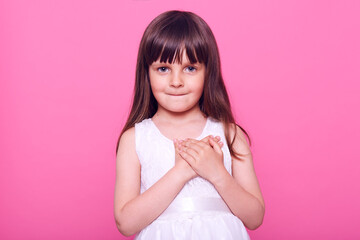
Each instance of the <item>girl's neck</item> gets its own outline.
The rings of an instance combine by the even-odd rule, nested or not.
[[[177,112],[171,112],[164,109],[159,106],[158,110],[157,111],[151,119],[156,121],[163,122],[170,122],[174,125],[182,124],[188,122],[199,120],[206,118],[205,114],[202,112],[198,106],[189,110],[189,111],[179,113]]]
[[[206,116],[201,112],[199,108],[195,108],[188,111],[179,113],[167,111],[164,109],[158,108],[157,113],[153,116],[152,121],[162,135],[169,139],[175,139],[196,138],[200,136],[204,130],[207,122]]]

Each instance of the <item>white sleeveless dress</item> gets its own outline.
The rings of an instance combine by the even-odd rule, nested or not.
[[[250,239],[246,229],[240,219],[233,215],[212,184],[206,180],[200,177],[196,177],[187,183],[169,206],[158,218],[136,235],[135,239],[140,240],[210,240],[246,240]],[[150,118],[144,120],[140,123],[135,124],[135,132],[136,150],[141,166],[141,194],[148,189],[170,170],[175,165],[175,152],[173,141],[165,137],[159,130]],[[231,158],[229,150],[225,140],[224,131],[221,123],[209,117],[201,135],[196,139],[200,140],[208,135],[219,136],[224,144],[222,148],[224,157],[224,166],[231,175]]]

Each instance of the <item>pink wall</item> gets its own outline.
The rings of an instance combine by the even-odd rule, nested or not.
[[[255,165],[267,207],[263,225],[255,231],[248,231],[253,239],[360,239],[358,221],[360,210],[360,169],[358,145],[360,136],[360,83],[360,35],[359,0],[243,1],[168,1],[164,0],[130,1],[46,1],[0,1],[0,239],[123,239],[116,229],[113,217],[113,196],[115,172],[115,143],[128,112],[133,84],[137,48],[142,34],[149,21],[165,10],[178,9],[193,11],[203,17],[213,30],[219,45],[225,79],[239,123],[247,129],[253,141],[252,147]]]

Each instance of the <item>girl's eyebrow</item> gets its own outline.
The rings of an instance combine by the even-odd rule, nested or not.
[[[158,68],[156,67],[164,66],[165,64],[166,63],[154,62],[148,67]]]

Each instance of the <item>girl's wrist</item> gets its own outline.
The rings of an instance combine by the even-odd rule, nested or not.
[[[224,186],[229,179],[230,178],[232,177],[227,171],[225,168],[225,166],[219,173],[215,175],[210,179],[209,180],[215,187],[216,188]]]
[[[189,172],[188,166],[182,166],[179,164],[175,164],[174,168],[173,168],[176,172],[177,176],[186,182],[187,182],[193,178],[194,178],[194,176],[190,170]]]

